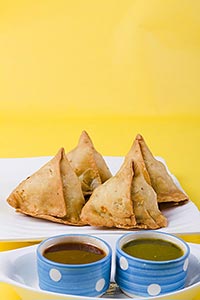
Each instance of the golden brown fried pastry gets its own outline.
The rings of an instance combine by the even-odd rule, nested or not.
[[[135,139],[131,148],[125,157],[125,161],[129,160],[133,160],[137,162],[137,165],[140,170],[143,174],[144,177],[147,182],[147,183],[151,185],[151,182],[149,174],[146,167],[139,143],[137,139]]]
[[[131,189],[134,212],[136,217],[137,224],[142,228],[156,229],[157,228],[166,227],[167,225],[167,220],[160,211],[158,207],[157,198],[157,196],[154,190],[146,181],[144,177],[143,173],[137,163],[135,161],[134,166],[134,176],[132,184],[132,191]]]
[[[83,131],[79,139],[78,145],[74,149],[67,153],[67,157],[73,169],[81,181],[82,187],[83,192],[85,196],[90,196],[95,188],[100,185],[111,177],[112,175],[102,155],[95,149],[91,139],[85,130]]]
[[[145,165],[146,169],[148,172],[150,179],[150,182],[153,188],[157,194],[157,198],[159,203],[166,202],[179,202],[188,200],[188,197],[177,187],[172,178],[167,171],[167,170],[164,164],[156,159],[155,159],[141,135],[137,135],[137,136],[129,153],[133,153],[133,158],[135,158],[136,157],[134,153],[137,145],[137,149],[139,145]],[[146,177],[147,182],[149,182]]]
[[[56,222],[61,223],[75,225],[83,225],[83,223],[80,219],[80,213],[85,201],[82,191],[80,182],[67,159],[63,148],[61,148],[55,157],[54,157],[37,171],[25,180],[21,182],[9,196],[7,200],[10,205],[14,207],[17,211],[34,217],[46,219]]]
[[[88,224],[95,226],[100,226],[124,228],[133,228],[154,229],[166,226],[167,224],[166,218],[162,215],[158,208],[157,199],[156,194],[151,186],[146,181],[140,168],[138,168],[136,163],[135,163],[130,159],[124,162],[117,174],[95,189],[90,198],[83,208],[81,214],[81,219]]]

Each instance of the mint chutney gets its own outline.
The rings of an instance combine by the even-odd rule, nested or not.
[[[128,242],[122,246],[122,250],[128,254],[134,257],[147,260],[158,261],[164,261],[177,259],[183,255],[183,250],[178,246],[171,242],[165,240],[152,238],[142,238],[140,239],[135,239]]]

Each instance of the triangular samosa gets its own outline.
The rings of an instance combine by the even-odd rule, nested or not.
[[[133,156],[133,160],[136,156],[134,155],[135,151],[136,145],[140,144],[139,145],[146,168],[149,175],[151,184],[153,188],[157,194],[157,199],[159,203],[166,202],[179,202],[188,200],[188,197],[177,187],[172,178],[169,174],[164,164],[156,159],[153,155],[145,142],[143,137],[142,136],[138,134],[133,144],[132,148],[128,154],[130,157],[132,152]],[[147,182],[149,182],[148,179]]]
[[[67,157],[73,169],[81,181],[82,187],[83,192],[86,197],[91,195],[94,189],[110,178],[112,175],[102,155],[98,152],[96,150],[91,139],[86,131],[83,131],[79,139],[77,146],[68,153],[67,152]]]
[[[129,160],[129,159],[133,160],[137,162],[137,165],[140,169],[143,174],[144,178],[146,179],[147,183],[151,185],[151,182],[150,177],[145,164],[141,150],[139,143],[137,139],[135,139],[133,144],[131,148],[125,157],[125,161]]]
[[[115,176],[112,177],[103,184],[96,188],[88,201],[83,208],[81,214],[81,219],[90,225],[95,226],[100,226],[124,228],[133,228],[154,229],[167,226],[167,221],[160,211],[158,207],[156,194],[151,186],[145,180],[140,168],[138,168],[136,163],[131,160],[127,160],[123,164]]]
[[[54,157],[37,171],[19,184],[9,196],[7,200],[9,204],[15,208],[17,212],[20,212],[34,217],[46,219],[56,222],[61,223],[75,225],[83,225],[83,223],[80,219],[80,213],[85,201],[82,191],[80,182],[67,159],[63,148],[62,147]]]

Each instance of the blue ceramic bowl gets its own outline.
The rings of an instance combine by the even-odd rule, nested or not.
[[[156,296],[175,291],[184,288],[186,279],[188,263],[188,258],[190,251],[189,246],[181,239],[173,235],[157,231],[141,231],[139,232],[129,233],[122,236],[118,239],[116,247],[116,263],[115,280],[123,292],[130,297],[139,296],[147,297]],[[180,257],[172,260],[156,261],[133,257],[122,250],[123,245],[135,239],[141,239],[150,238],[166,240],[172,242],[183,250],[183,255]]]
[[[98,297],[104,294],[109,287],[110,282],[111,262],[112,255],[110,246],[106,242],[99,238],[85,234],[68,234],[64,235],[56,236],[47,239],[40,243],[37,249],[37,264],[39,281],[39,285],[42,290],[45,290],[58,293],[83,296]],[[97,247],[103,250],[106,254],[106,256],[95,262],[84,264],[65,264],[52,261],[43,256],[45,249],[56,244],[65,243],[68,242],[76,242],[89,244]]]

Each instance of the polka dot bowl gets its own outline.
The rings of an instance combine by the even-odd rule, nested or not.
[[[71,295],[75,295],[93,297],[98,297],[104,294],[109,287],[110,281],[112,251],[110,247],[106,242],[99,238],[85,234],[65,234],[67,235],[62,235],[51,237],[41,242],[37,248],[37,266],[39,282],[39,285],[42,290]],[[83,243],[95,246],[104,251],[106,255],[101,259],[92,263],[80,264],[70,264],[58,263],[44,257],[44,251],[53,245],[61,243],[66,243],[68,242],[73,242]]]
[[[127,296],[132,297],[138,296],[147,297],[153,297],[176,291],[184,288],[187,274],[188,260],[190,249],[186,242],[175,236],[167,233],[156,231],[139,231],[141,232],[127,233],[119,238],[116,245],[116,264],[115,279],[120,288]],[[159,239],[171,242],[181,248],[183,253],[181,257],[172,260],[158,261],[150,260],[134,257],[122,250],[123,245],[135,239]]]

